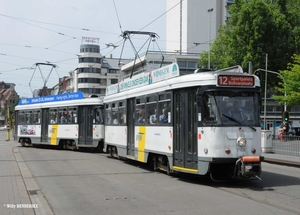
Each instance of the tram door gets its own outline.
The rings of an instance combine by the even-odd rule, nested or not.
[[[173,138],[174,161],[173,162],[175,166],[186,168],[198,169],[197,160],[198,160],[197,147],[197,131],[198,115],[196,91],[194,88],[189,90],[182,90],[174,92],[174,140]]]
[[[135,134],[135,129],[134,131],[135,125],[135,100],[134,98],[132,99],[128,99],[127,102],[127,114],[126,118],[127,124],[127,155],[130,156],[134,156],[135,154],[135,138],[134,140]]]
[[[93,106],[80,106],[78,110],[78,114],[79,136],[78,145],[92,145],[93,143]]]
[[[49,109],[44,109],[40,110],[42,111],[40,116],[41,124],[41,142],[48,142],[48,125],[50,121],[49,116]]]

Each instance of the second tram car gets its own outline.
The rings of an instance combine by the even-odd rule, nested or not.
[[[16,117],[16,135],[21,145],[47,145],[58,146],[65,149],[77,149],[83,147],[95,148],[102,151],[103,148],[104,134],[103,103],[103,99],[99,98],[83,98],[83,94],[80,91],[75,93],[64,94],[58,95],[41,97],[26,99],[20,99],[18,104],[15,109]]]
[[[237,66],[221,70],[201,72],[196,70],[194,74],[179,76],[179,66],[175,63],[148,73],[139,74],[107,88],[107,93],[104,99],[105,109],[105,136],[104,149],[112,156],[125,158],[151,164],[155,170],[160,169],[168,172],[181,172],[202,175],[209,175],[214,180],[239,177],[244,178],[259,177],[261,173],[261,131],[259,115],[260,81],[255,75],[244,73],[241,67]]]

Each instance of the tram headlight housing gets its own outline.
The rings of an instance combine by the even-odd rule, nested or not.
[[[245,138],[243,137],[239,137],[237,140],[237,145],[241,147],[244,147],[245,146],[247,142]]]

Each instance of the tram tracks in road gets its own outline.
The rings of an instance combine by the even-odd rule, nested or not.
[[[280,192],[277,192],[276,189],[263,187],[264,188],[258,187],[252,187],[246,186],[250,189],[237,188],[236,186],[228,187],[221,187],[216,185],[215,188],[219,190],[251,200],[260,203],[276,208],[282,210],[286,212],[300,215],[300,211],[296,209],[293,209],[289,206],[298,205],[299,205],[300,199],[299,197],[295,196],[288,195]],[[253,191],[258,191],[263,192],[263,195],[258,194],[254,195]],[[280,198],[279,195],[281,195],[289,197],[288,199],[284,198]],[[268,195],[272,193],[270,192],[274,192],[276,193],[276,197],[275,198],[273,193],[273,195]],[[276,201],[272,202],[272,201],[277,199],[281,201]],[[255,188],[252,191],[251,188]]]
[[[289,183],[285,181],[289,181],[292,179],[286,178],[279,178],[281,177],[273,178],[272,174],[266,176],[262,181],[258,180],[231,180],[220,182],[216,182],[212,181],[209,177],[201,176],[203,177],[181,174],[176,176],[181,180],[189,183],[206,186],[228,193],[259,203],[275,208],[279,210],[282,210],[282,214],[296,214],[300,215],[300,205],[299,207],[300,198],[299,193],[294,192],[296,188],[288,189],[288,186],[299,186],[297,179]],[[273,183],[268,182],[269,177],[273,179]]]

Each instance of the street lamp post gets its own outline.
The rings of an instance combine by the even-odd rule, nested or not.
[[[210,14],[209,21],[209,44],[208,59],[208,69],[210,69],[210,55],[211,43],[210,39],[211,41],[211,13],[213,10],[213,8],[209,8],[211,9],[208,9],[208,13]]]
[[[267,84],[267,72],[268,58],[268,54],[266,54],[266,64],[265,68],[266,66],[265,73],[265,88],[264,103],[264,130],[266,130],[266,100]]]
[[[283,76],[279,73],[274,71],[262,69],[258,69],[255,71],[264,71],[270,73],[276,74],[280,76],[281,77],[283,81],[285,86],[284,85],[285,90],[284,95],[286,98],[286,81]],[[285,101],[284,103],[284,111],[288,110],[287,109],[287,105]]]

